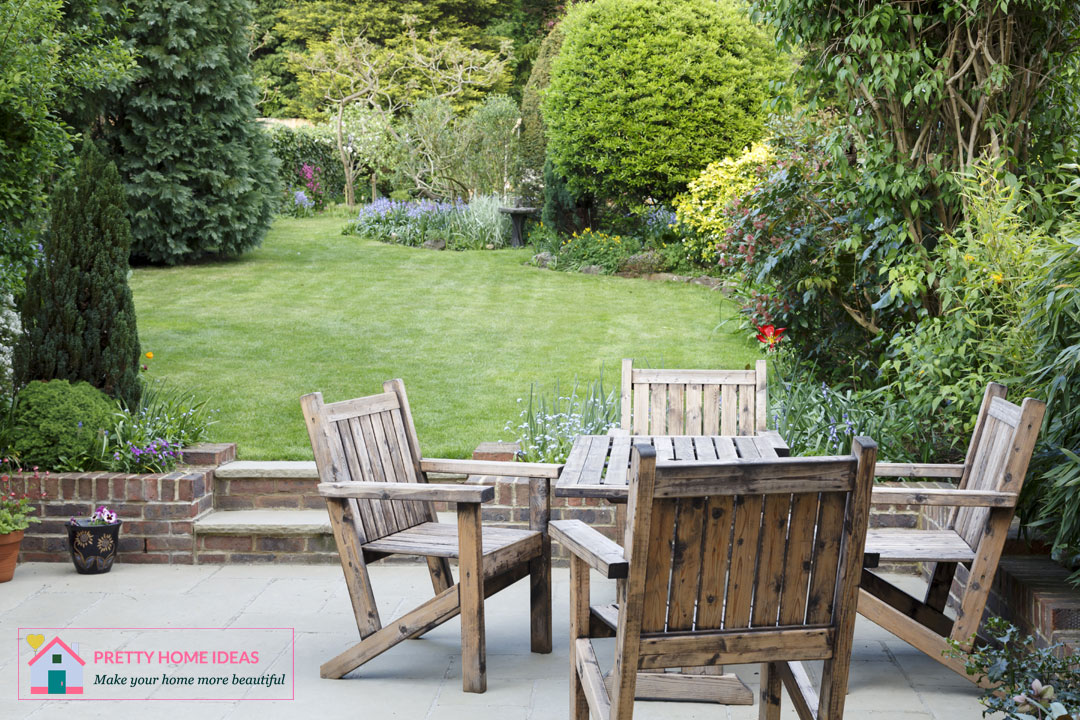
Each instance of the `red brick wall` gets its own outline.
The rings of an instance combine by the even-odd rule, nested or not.
[[[194,548],[192,524],[195,518],[211,509],[213,501],[213,474],[216,464],[235,458],[235,445],[220,446],[205,446],[185,452],[185,460],[211,460],[214,464],[199,466],[184,466],[173,472],[158,474],[77,473],[24,473],[11,476],[12,490],[34,497],[46,496],[36,502],[41,522],[30,526],[21,544],[20,561],[68,561],[66,522],[72,517],[88,517],[97,506],[105,505],[117,513],[122,522],[117,560],[130,563],[192,564]]]

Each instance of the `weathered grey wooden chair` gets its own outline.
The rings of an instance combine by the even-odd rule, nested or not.
[[[551,535],[571,551],[571,720],[631,720],[639,669],[762,662],[761,718],[771,720],[780,718],[780,687],[783,682],[801,719],[839,720],[843,713],[876,449],[872,439],[856,438],[852,456],[678,463],[657,462],[651,445],[634,446],[625,549],[575,519],[551,522]],[[610,578],[622,578],[616,606],[589,608],[589,567]],[[598,665],[591,637],[601,636],[602,624],[615,625],[615,665],[606,683]],[[803,660],[825,660],[819,697],[802,665]]]
[[[622,360],[621,387],[621,429],[636,435],[705,435],[752,436],[766,431],[767,409],[767,365],[764,359],[758,360],[754,370],[634,369],[632,358]]]
[[[1045,403],[1028,397],[1019,407],[1005,400],[1006,387],[992,382],[986,390],[964,463],[955,465],[878,463],[878,477],[960,478],[956,489],[874,488],[873,504],[951,507],[944,527],[938,530],[886,528],[869,530],[866,552],[879,553],[882,561],[929,563],[931,578],[923,600],[916,599],[868,570],[864,570],[858,608],[862,615],[971,681],[978,679],[965,673],[963,660],[945,655],[950,639],[969,649],[978,630],[1045,411]],[[943,613],[955,588],[955,620]]]
[[[384,382],[384,394],[325,404],[320,392],[302,396],[301,402],[319,474],[319,492],[325,499],[362,641],[321,666],[324,678],[339,678],[402,641],[420,635],[461,613],[463,689],[469,692],[486,691],[484,599],[529,574],[531,583],[531,651],[543,653],[551,652],[550,542],[546,528],[550,510],[549,480],[558,476],[560,465],[460,460],[423,459],[402,380]],[[435,597],[389,624],[380,621],[367,564],[391,554],[426,556]],[[493,486],[427,483],[427,472],[441,472],[530,477],[530,530],[481,527],[481,504],[494,498]],[[438,524],[432,501],[457,503],[457,526]],[[459,581],[454,585],[449,560],[458,558]]]

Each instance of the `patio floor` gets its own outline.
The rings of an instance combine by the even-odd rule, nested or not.
[[[420,639],[402,643],[343,680],[320,680],[318,665],[356,642],[358,637],[340,567],[328,566],[164,566],[119,564],[106,576],[77,576],[68,564],[20,564],[12,582],[0,586],[0,636],[9,651],[0,654],[0,718],[46,720],[75,717],[117,720],[165,716],[203,720],[316,717],[321,720],[402,718],[452,720],[546,720],[568,717],[568,664],[567,651],[568,571],[554,569],[554,651],[550,656],[528,653],[528,586],[524,581],[492,597],[486,604],[488,692],[480,695],[461,693],[458,620],[452,620]],[[173,703],[16,700],[16,664],[27,659],[19,637],[20,658],[9,652],[19,627],[118,627],[295,627],[295,701],[177,701]],[[846,718],[912,720],[976,720],[982,716],[976,688],[860,617],[857,625]],[[370,569],[384,622],[430,597],[430,585],[424,565],[374,566]],[[757,717],[757,706],[733,707],[701,704],[638,702],[634,718],[750,720]],[[757,692],[757,666],[732,667]],[[601,599],[604,581],[594,578],[594,598]],[[785,695],[784,718],[796,718]],[[610,662],[610,645],[604,645],[601,663]],[[918,579],[903,577],[898,580],[918,584]]]

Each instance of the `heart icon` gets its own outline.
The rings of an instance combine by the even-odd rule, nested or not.
[[[31,646],[33,650],[37,650],[44,642],[45,637],[41,634],[31,634],[26,637],[27,643]]]

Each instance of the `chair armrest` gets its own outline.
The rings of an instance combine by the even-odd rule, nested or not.
[[[628,563],[624,556],[622,547],[579,520],[560,520],[549,523],[548,527],[552,539],[557,540],[573,554],[586,561],[588,565],[608,578],[626,578],[628,573]]]
[[[872,492],[871,505],[899,505],[973,507],[1012,507],[1016,506],[1018,495],[1014,493],[992,491],[930,488],[925,489],[903,488],[890,488],[875,487]]]
[[[431,472],[457,473],[471,475],[488,475],[502,477],[535,477],[557,479],[562,469],[563,464],[545,463],[532,463],[509,461],[493,461],[450,459],[433,459],[423,458],[420,462],[422,472]]]
[[[338,483],[321,483],[317,486],[319,492],[323,497],[380,500],[423,501],[442,501],[454,503],[483,503],[494,499],[495,488],[491,486],[475,485],[456,485],[452,484],[436,485],[425,483],[357,482],[340,482]]]
[[[882,477],[952,478],[960,478],[963,474],[964,464],[946,464],[890,463],[878,462],[875,467],[875,477]]]

